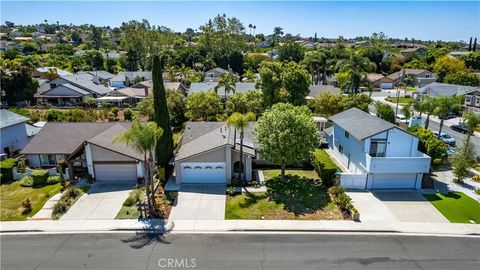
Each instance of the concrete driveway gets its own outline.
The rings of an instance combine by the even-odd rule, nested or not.
[[[69,209],[67,213],[62,216],[60,220],[110,220],[115,218],[122,206],[122,205],[135,185],[134,183],[95,183],[87,193],[81,196],[73,206]]]
[[[360,217],[361,221],[388,221],[411,222],[430,222],[449,223],[449,221],[429,202],[425,199],[420,191],[405,190],[385,191],[350,191],[346,193],[352,198],[354,205],[360,213]]]
[[[169,219],[172,220],[225,220],[226,189],[226,186],[221,184],[189,184],[187,185],[182,185],[179,191],[176,203],[171,211]]]

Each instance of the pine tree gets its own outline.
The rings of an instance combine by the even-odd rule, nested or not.
[[[156,122],[157,126],[163,129],[163,134],[156,144],[156,163],[168,172],[170,172],[169,162],[173,154],[173,135],[171,130],[165,90],[162,75],[162,69],[160,60],[158,56],[155,56],[153,62],[153,68],[152,72],[153,86],[154,114],[154,121]]]
[[[472,49],[472,37],[470,37],[468,51],[471,51]]]
[[[477,43],[477,38],[474,39],[473,49],[474,53],[476,51]]]

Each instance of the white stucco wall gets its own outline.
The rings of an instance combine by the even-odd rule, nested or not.
[[[15,151],[20,150],[24,148],[28,142],[27,132],[25,123],[20,123],[15,125],[14,125],[0,129],[0,141],[1,145],[0,149],[0,153],[4,153],[4,148],[10,147],[11,153]]]

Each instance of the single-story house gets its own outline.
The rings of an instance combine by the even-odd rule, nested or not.
[[[322,93],[326,93],[326,92],[334,94],[341,94],[341,89],[332,85],[314,85],[316,84],[308,86],[310,91],[309,94],[306,98],[307,99],[313,99],[318,96]]]
[[[25,117],[4,109],[0,110],[0,136],[1,140],[0,153],[9,156],[18,151],[24,148],[28,142],[30,137],[27,128],[29,119]],[[30,135],[33,136],[32,132],[30,132]]]
[[[79,71],[81,72],[77,72],[77,74],[86,74],[91,76],[91,81],[92,81],[97,84],[101,84],[107,86],[108,86],[110,79],[114,77],[115,75],[110,73],[107,71]]]
[[[429,172],[431,158],[418,150],[419,139],[411,134],[395,125],[356,108],[352,108],[331,117],[333,126],[324,130],[326,135],[330,150],[348,171],[340,174],[340,182],[343,187],[354,189],[420,189],[423,175]]]
[[[122,88],[130,86],[134,84],[138,81],[142,81],[151,80],[152,78],[152,72],[150,71],[128,71],[124,72],[120,72],[110,79],[110,86],[114,88]]]
[[[463,56],[467,55],[473,52],[471,51],[453,51],[448,54],[449,56],[454,58],[459,59]]]
[[[477,87],[477,89],[472,89],[466,92],[465,94],[465,98],[464,107],[466,111],[472,111],[470,112],[480,113],[480,87]]]
[[[45,78],[45,79],[49,78],[48,73],[49,75],[50,70],[55,70],[58,76],[62,76],[73,75],[73,74],[67,71],[54,67],[37,67],[39,68],[35,68],[32,73],[32,77],[37,78]]]
[[[191,83],[189,90],[188,89],[188,94],[195,93],[211,91],[214,91],[218,84],[218,82],[202,82],[198,83]],[[256,89],[256,83],[241,82],[237,82],[235,86],[235,93],[243,93]],[[220,97],[223,98],[225,97],[225,92],[224,87],[219,87],[217,92]],[[229,92],[226,96],[228,97],[233,94],[233,92]]]
[[[416,55],[420,56],[424,56],[426,53],[426,49],[423,47],[415,47],[413,48],[408,48],[401,51],[399,52],[403,55],[407,57],[410,56]]]
[[[421,69],[402,69],[402,70],[391,74],[387,76],[390,79],[394,81],[394,83],[405,80],[406,78],[410,77],[413,79],[412,84],[417,87],[422,87],[436,81],[436,77],[435,73],[433,73],[427,70]]]
[[[82,176],[89,174],[98,181],[128,181],[135,182],[139,178],[143,177],[143,155],[137,152],[132,148],[121,142],[113,142],[113,139],[119,134],[126,131],[130,128],[131,123],[120,123],[116,122],[102,123],[83,122],[75,123],[70,123],[48,122],[40,131],[26,146],[21,152],[27,158],[29,167],[36,168],[51,168],[56,166],[62,160],[66,161],[69,170],[68,175],[75,177]]]
[[[182,93],[186,96],[187,94],[187,88],[180,82],[164,82],[164,86],[166,90],[178,91]],[[153,80],[147,80],[138,83],[131,86],[133,88],[139,88],[143,89],[148,88],[150,91],[153,87]]]
[[[392,89],[394,88],[395,80],[391,78],[378,73],[371,73],[367,74],[367,79],[374,87],[382,89]]]
[[[423,87],[412,93],[413,98],[420,99],[424,96],[436,97],[445,96],[459,96],[464,95],[473,91],[480,89],[480,87],[476,87],[460,85],[441,83],[434,82]]]
[[[105,86],[97,84],[91,81],[91,76],[87,74],[81,74],[77,75],[69,75],[56,78],[47,83],[42,83],[37,90],[37,93],[33,96],[37,99],[37,103],[49,103],[60,106],[72,106],[81,105],[87,98],[95,98],[103,96],[112,91],[112,90]]]
[[[175,166],[175,178],[177,184],[194,184],[219,183],[230,184],[232,177],[237,175],[242,168],[247,181],[252,181],[252,163],[256,162],[257,155],[253,132],[255,123],[251,123],[244,130],[244,137],[242,163],[240,162],[239,151],[240,145],[239,132],[234,129],[229,127],[223,122],[186,122],[185,131],[181,140],[179,148],[172,162]]]

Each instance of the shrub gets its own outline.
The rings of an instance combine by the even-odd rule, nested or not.
[[[27,196],[27,198],[24,198],[26,199],[22,201],[22,205],[23,209],[22,213],[25,214],[27,214],[31,212],[32,210],[32,205],[30,200]]]
[[[251,184],[254,188],[260,188],[260,184],[256,181],[252,181]]]
[[[46,184],[49,185],[55,184],[60,182],[60,176],[51,176],[47,178]]]
[[[231,181],[231,185],[234,186],[239,186],[240,182],[238,178],[234,177],[232,177]]]
[[[233,196],[236,192],[236,188],[232,186],[228,187],[226,191],[228,195]]]
[[[68,188],[67,188],[65,192],[64,191],[64,196],[67,198],[74,199],[79,195],[81,194],[81,190],[75,187],[76,186],[72,186]]]
[[[16,163],[16,159],[12,158],[10,158],[2,161],[0,161],[0,172],[2,175],[1,179],[0,180],[1,183],[5,183],[8,182],[13,181],[13,174],[12,170]]]
[[[28,176],[24,176],[20,181],[20,185],[26,187],[32,187],[34,186],[34,182],[31,176],[27,175]]]
[[[116,119],[117,116],[118,118],[119,108],[118,107],[113,107],[112,109],[111,107],[111,111]]]
[[[68,207],[67,202],[63,201],[65,200],[60,200],[54,205],[53,212],[52,210],[53,215],[60,215],[66,212]]]
[[[95,182],[95,180],[89,173],[87,176],[87,181],[90,185],[91,184]]]
[[[135,203],[135,198],[131,196],[130,196],[124,201],[123,206],[128,207],[130,207],[134,205]]]
[[[50,109],[45,113],[44,117],[48,122],[61,121],[62,121],[63,117],[63,113],[60,111],[56,109]]]
[[[344,188],[342,186],[336,185],[329,188],[330,195],[331,194],[334,198],[337,198],[340,194],[344,194],[345,192]]]
[[[336,174],[339,169],[336,164],[332,161],[327,153],[323,150],[316,150],[312,155],[312,163],[314,167],[316,172],[322,180],[322,185],[326,188],[332,187],[335,183]]]
[[[26,167],[25,160],[18,160],[17,164],[16,168],[17,166],[17,172],[20,173],[25,173]]]
[[[32,177],[34,186],[41,186],[46,184],[48,179],[49,175],[47,170],[33,170],[31,176]]]
[[[476,188],[475,190],[475,194],[476,193],[480,195],[480,188]]]
[[[345,193],[340,193],[336,198],[336,202],[341,209],[346,210],[350,208],[351,208],[351,198]]]
[[[126,121],[130,121],[132,120],[133,112],[131,109],[127,109],[123,111],[124,120]]]
[[[165,191],[165,196],[167,200],[172,201],[177,197],[178,193],[179,192],[173,191],[167,191],[166,193]]]
[[[476,175],[472,177],[472,180],[476,182],[480,182],[480,175]]]
[[[84,192],[85,193],[86,193],[90,190],[91,186],[89,185],[84,185],[80,187],[80,190]]]

